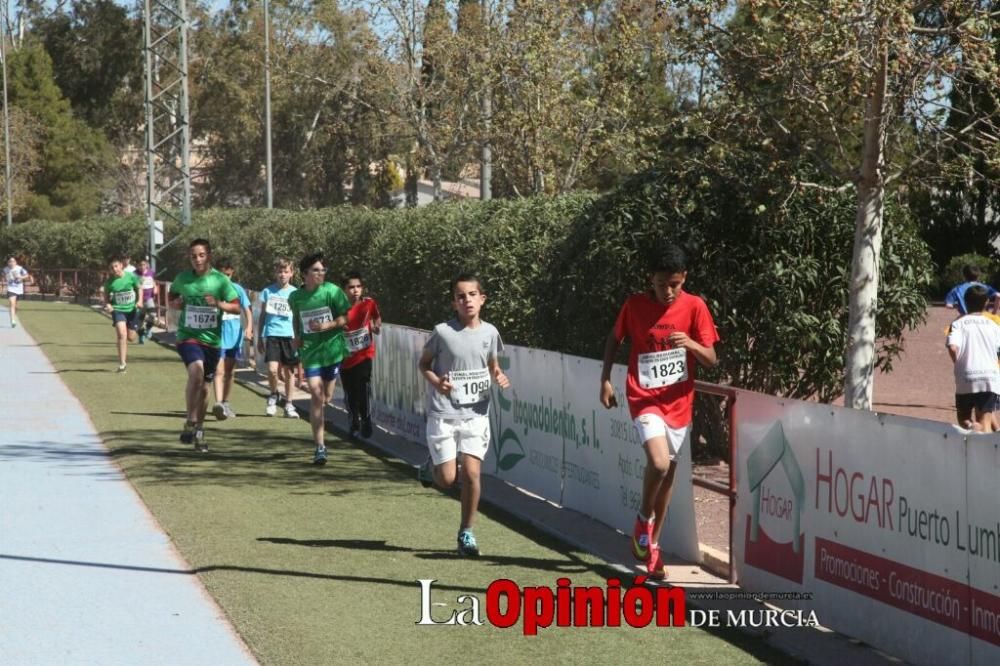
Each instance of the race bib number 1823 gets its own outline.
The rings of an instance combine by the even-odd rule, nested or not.
[[[651,389],[663,387],[687,380],[688,376],[687,365],[687,352],[682,347],[665,351],[639,354],[638,359],[638,377],[640,386],[645,389]]]

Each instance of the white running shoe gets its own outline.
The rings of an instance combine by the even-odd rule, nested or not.
[[[292,403],[286,401],[284,409],[285,411],[285,416],[288,418],[299,418],[298,412]]]
[[[269,416],[274,416],[277,410],[278,394],[270,394],[267,399],[267,403],[265,413]]]

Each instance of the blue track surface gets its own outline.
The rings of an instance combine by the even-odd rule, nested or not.
[[[0,308],[0,478],[0,664],[54,664],[210,664],[214,666],[256,663],[224,617],[108,455],[86,412],[59,378],[48,361],[23,328],[10,328],[6,308]]]

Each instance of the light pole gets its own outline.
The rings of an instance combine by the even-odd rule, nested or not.
[[[266,186],[267,208],[272,210],[273,206],[272,152],[271,131],[271,106],[270,77],[270,33],[269,0],[263,0],[264,14],[265,64],[265,123],[266,145]]]
[[[8,0],[2,0],[2,15],[0,15],[0,60],[2,66],[3,109],[4,131],[5,173],[6,223],[7,227],[12,225],[12,188],[11,181],[12,175],[10,153],[10,132],[7,84],[6,48],[5,46],[7,31]]]

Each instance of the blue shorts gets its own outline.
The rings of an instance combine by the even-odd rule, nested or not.
[[[325,382],[331,382],[337,379],[340,373],[341,363],[328,366],[308,368],[304,368],[304,374],[305,378],[320,377]]]
[[[207,347],[192,341],[185,341],[177,345],[177,351],[184,362],[186,366],[198,361],[202,362],[204,370],[204,380],[209,381],[214,379],[220,356],[220,349],[213,347]]]
[[[138,328],[139,318],[136,316],[138,311],[134,310],[129,313],[122,312],[115,310],[112,313],[112,322],[114,327],[120,322],[125,322],[128,328],[134,330]]]
[[[229,349],[221,350],[221,354],[223,358],[230,359],[237,359],[241,357],[240,350],[241,352],[241,346],[239,344]]]

